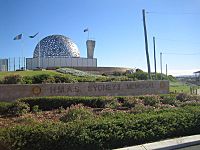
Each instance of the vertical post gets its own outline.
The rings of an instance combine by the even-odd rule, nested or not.
[[[39,44],[38,47],[39,45],[38,56],[38,66],[40,69],[40,40],[38,44]]]
[[[160,61],[161,73],[161,81],[162,79],[162,51],[160,54]]]
[[[4,59],[0,59],[0,71],[2,71],[2,60]]]
[[[168,71],[167,65],[166,63],[166,78],[167,76],[167,71],[168,73],[167,69]]]
[[[143,22],[144,30],[145,42],[146,56],[147,60],[148,74],[148,79],[151,79],[151,74],[150,76],[151,71],[150,66],[149,56],[148,49],[148,45],[147,32],[146,26],[145,15],[145,10],[144,9],[142,10],[143,16]]]
[[[14,72],[15,70],[15,64],[16,66],[15,61],[15,56],[14,59]]]
[[[155,74],[155,81],[157,79],[157,75],[156,70],[157,69],[156,66],[156,56],[155,43],[155,37],[153,37],[153,41],[154,51],[154,60]]]
[[[26,70],[26,58],[24,56],[24,70]]]
[[[19,58],[19,71],[20,69],[20,56]]]
[[[10,71],[10,58],[9,56],[8,63],[8,71]]]
[[[89,27],[88,29],[88,41],[89,39]]]

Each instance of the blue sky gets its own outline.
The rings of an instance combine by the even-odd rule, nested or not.
[[[165,68],[165,64],[168,64],[168,72],[173,75],[182,74],[191,74],[195,71],[200,70],[200,42],[199,38],[200,32],[200,0],[0,0],[0,58],[10,58],[23,56],[32,57],[34,49],[38,41],[49,35],[56,34],[64,35],[71,38],[78,46],[82,57],[86,57],[86,48],[85,43],[88,35],[82,31],[88,27],[90,32],[90,37],[96,40],[95,57],[98,58],[98,66],[112,66],[138,68],[147,71],[146,59],[144,41],[144,35],[142,19],[142,9],[145,9],[147,13],[146,16],[151,67],[151,71],[154,71],[153,52],[153,36],[156,36],[157,66],[157,70],[160,71],[160,52],[163,52],[163,73]],[[13,38],[23,32],[23,39],[15,42]],[[38,36],[34,39],[29,39],[28,36],[36,33],[39,32]]]

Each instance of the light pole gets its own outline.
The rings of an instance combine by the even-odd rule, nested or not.
[[[162,79],[162,52],[160,52],[160,61],[161,73],[161,81]]]
[[[151,74],[150,76],[151,71],[150,67],[150,63],[148,50],[148,46],[147,31],[146,27],[145,14],[145,9],[142,10],[143,16],[143,22],[144,30],[145,42],[146,56],[147,60],[148,74],[148,79],[151,79]]]
[[[153,41],[154,51],[154,59],[155,73],[155,81],[157,79],[156,66],[156,54],[155,41],[155,37],[153,37]]]

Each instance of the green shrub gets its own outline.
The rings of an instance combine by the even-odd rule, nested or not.
[[[52,97],[32,97],[19,99],[18,101],[28,103],[31,108],[36,105],[38,105],[40,110],[50,110],[57,109],[61,107],[66,108],[72,106],[70,105],[82,104],[85,106],[86,106],[94,108],[105,108],[106,104],[114,100],[114,99],[107,97],[76,97],[58,96]]]
[[[115,77],[113,81],[132,81],[134,79],[131,79],[126,76],[118,76],[120,77]]]
[[[57,109],[57,113],[62,113],[66,111],[62,106]]]
[[[124,100],[122,106],[125,107],[129,107],[130,108],[135,107],[135,106],[137,103],[137,99],[134,97],[124,97]]]
[[[132,74],[129,74],[127,75],[128,77],[133,79],[134,80],[147,80],[148,78],[148,73],[142,71],[138,71]]]
[[[32,84],[33,80],[33,77],[29,76],[25,76],[23,77],[21,82],[24,84]]]
[[[18,117],[15,121],[15,123],[19,123],[23,124],[32,125],[38,123],[36,119],[28,117]]]
[[[93,112],[89,109],[85,107],[84,106],[79,104],[80,105],[71,106],[68,110],[66,114],[59,119],[63,122],[68,122],[78,120],[83,120],[93,118],[94,116]]]
[[[108,108],[104,109],[100,112],[100,115],[104,117],[108,117],[113,116],[115,112],[112,110],[114,109]]]
[[[72,97],[64,96],[42,97],[32,97],[19,99],[18,101],[24,102],[28,104],[31,108],[35,105],[38,105],[39,109],[44,110],[49,110],[58,109],[63,106],[64,110],[72,105],[82,104],[85,106],[95,108],[109,108],[116,109],[119,107],[126,107],[131,108],[135,107],[136,104],[143,104],[146,106],[150,106],[158,108],[163,108],[165,104],[168,107],[172,107],[167,105],[177,106],[176,107],[188,101],[194,102],[198,102],[200,97],[188,96],[185,102],[181,102],[178,100],[176,100],[176,95],[171,95],[165,94],[167,95],[160,95],[162,96],[157,95],[137,96],[120,96],[114,97],[116,96],[90,97],[80,97],[76,96]]]
[[[109,77],[103,76],[101,77],[97,77],[95,81],[98,82],[109,82],[113,80]]]
[[[22,102],[16,102],[14,103],[10,106],[8,110],[8,114],[18,116],[28,113],[30,110],[30,109],[29,105]]]
[[[144,113],[146,109],[146,108],[147,107],[142,104],[136,104],[135,107],[132,108],[130,112],[131,113],[135,114],[140,113]]]
[[[55,75],[54,78],[56,83],[74,83],[78,81],[75,79],[76,78],[71,75],[67,74],[66,75],[58,74],[60,75]]]
[[[13,102],[15,103],[11,102],[13,103],[7,102],[0,102],[0,115],[10,115],[19,116],[26,113],[30,111],[30,109],[28,105],[29,104],[26,104],[22,102]]]
[[[160,101],[164,104],[175,105],[176,103],[176,97],[170,95],[168,96],[162,96]]]
[[[188,97],[189,96],[185,93],[179,93],[176,97],[176,99],[182,102],[189,100],[187,99]]]
[[[40,112],[39,106],[38,105],[34,105],[31,109],[32,112],[35,113]]]
[[[122,74],[122,72],[120,72],[114,71],[112,75],[117,76],[121,76]]]
[[[116,109],[122,105],[116,101],[112,100],[114,101],[112,101],[108,103],[107,103],[105,107],[107,108]]]
[[[47,79],[42,82],[43,83],[55,83],[55,78],[53,76],[49,76]]]
[[[17,74],[18,75],[13,74],[15,75],[9,75],[4,77],[3,82],[5,84],[17,84],[21,83],[22,77],[21,76]]]
[[[70,149],[111,149],[141,144],[154,141],[188,135],[199,134],[200,132],[200,106],[189,106],[181,108],[172,110],[170,109],[162,111],[155,112],[151,112],[139,114],[117,113],[116,115],[112,115],[104,117],[99,117],[93,120],[89,119],[84,119],[83,121],[79,121],[66,123],[49,123],[37,124],[30,126],[18,126],[4,129],[0,129],[0,139],[4,144],[9,146],[10,149],[39,150],[45,149],[46,150],[52,150],[57,149],[61,150]]]
[[[158,102],[159,104],[159,97],[157,96],[144,96],[139,98],[143,99],[144,103],[144,105],[146,105],[155,106]]]
[[[186,95],[185,97],[185,101],[193,101],[200,102],[200,95]]]
[[[76,77],[77,81],[80,82],[95,82],[96,80],[96,78],[95,77],[85,76],[83,77]]]
[[[37,84],[46,82],[50,77],[51,79],[51,75],[47,74],[42,74],[40,75],[34,75],[32,78],[32,82],[33,84]]]
[[[4,83],[3,80],[0,79],[0,84],[3,84]]]
[[[8,114],[9,110],[9,108],[14,104],[10,102],[0,102],[0,115],[4,115]]]

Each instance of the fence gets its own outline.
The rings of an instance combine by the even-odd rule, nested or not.
[[[13,71],[20,70],[24,70],[26,68],[25,64],[26,66],[26,61],[25,57],[15,57],[11,58],[1,58],[0,61],[0,71]]]
[[[190,94],[199,95],[200,95],[200,87],[198,86],[191,86],[190,89]]]

